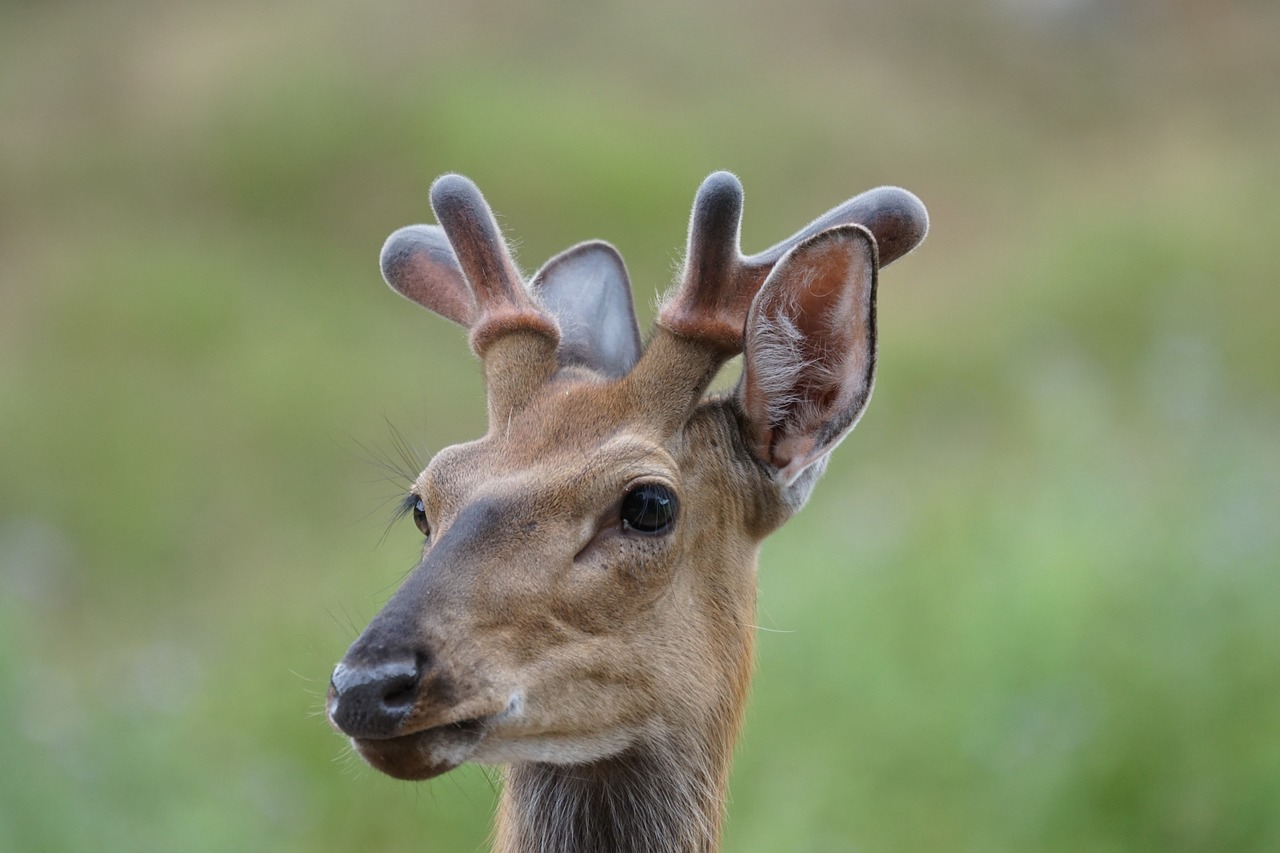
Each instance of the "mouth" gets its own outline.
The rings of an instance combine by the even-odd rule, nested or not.
[[[394,778],[409,781],[420,781],[436,777],[464,763],[476,750],[485,735],[490,717],[475,717],[388,738],[351,738],[352,742],[359,754],[374,768]]]

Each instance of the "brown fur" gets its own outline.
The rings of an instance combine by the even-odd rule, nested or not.
[[[768,253],[743,259],[736,247],[742,190],[731,176],[717,175],[700,192],[690,237],[690,267],[638,363],[618,379],[590,368],[590,354],[557,360],[558,326],[523,290],[490,282],[477,287],[470,276],[505,275],[509,259],[478,191],[454,175],[432,197],[452,244],[465,247],[460,261],[418,247],[431,241],[415,233],[406,248],[387,241],[393,287],[472,326],[473,346],[485,362],[491,419],[485,437],[440,451],[412,486],[430,530],[420,563],[348,652],[331,685],[329,715],[372,765],[399,778],[428,779],[468,760],[509,765],[494,838],[498,851],[713,851],[718,845],[730,756],[742,715],[752,664],[757,555],[760,541],[802,505],[831,451],[867,403],[875,360],[874,302],[877,234],[843,222],[835,211]],[[643,534],[619,519],[625,496],[639,484],[660,484],[675,494],[679,508],[669,529]],[[717,369],[746,342],[745,387],[721,398],[703,396]],[[878,223],[887,219],[863,198],[854,208]],[[901,249],[905,238],[897,231],[883,235]],[[908,216],[912,231],[923,237],[923,224]],[[475,304],[474,315],[451,308]]]

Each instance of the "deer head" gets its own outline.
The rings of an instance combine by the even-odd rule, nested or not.
[[[626,850],[621,829],[610,837],[588,802],[621,774],[663,778],[665,809],[701,815],[665,830],[676,848],[705,849],[714,844],[725,776],[751,670],[756,556],[760,541],[805,503],[831,452],[862,414],[872,389],[876,356],[875,304],[878,269],[916,247],[928,227],[924,207],[904,189],[882,188],[857,196],[765,252],[743,257],[738,246],[743,191],[735,176],[716,172],[704,182],[695,199],[682,281],[662,307],[647,348],[640,344],[624,263],[607,243],[583,242],[552,259],[525,285],[477,188],[461,176],[443,176],[431,188],[431,202],[440,226],[410,226],[391,235],[380,257],[383,275],[396,292],[470,329],[471,348],[483,362],[488,394],[488,430],[482,438],[440,451],[413,483],[406,502],[425,538],[420,561],[332,673],[327,716],[372,766],[400,779],[428,779],[466,762],[510,765],[499,841],[514,850],[530,825],[550,821],[533,803],[554,777],[577,785],[577,821],[597,833],[595,843]],[[743,376],[731,394],[704,396],[726,359],[744,351]]]

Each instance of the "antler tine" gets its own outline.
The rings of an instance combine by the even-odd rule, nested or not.
[[[667,401],[671,411],[661,420],[669,426],[679,424],[726,360],[743,351],[745,326],[752,303],[774,266],[792,249],[820,233],[839,226],[856,225],[867,229],[878,251],[878,268],[906,254],[923,240],[929,224],[925,206],[910,192],[891,186],[866,192],[830,210],[794,235],[760,253],[745,258],[740,252],[739,237],[743,200],[742,184],[729,172],[715,172],[704,181],[696,195],[690,224],[686,262],[679,289],[659,310],[656,334],[630,379],[645,399]],[[688,388],[688,395],[671,394],[673,387]]]
[[[743,198],[742,186],[736,176],[724,171],[713,173],[703,182],[696,195],[690,221],[685,268],[681,283],[674,297],[659,312],[659,325],[674,333],[700,341],[721,352],[726,359],[741,351],[744,321],[753,293],[744,294],[737,284],[741,271],[742,258],[739,246],[739,237]]]
[[[505,244],[493,214],[475,184],[461,175],[451,174],[437,179],[430,190],[431,205],[451,245],[458,264],[474,298],[475,310],[470,336],[471,347],[484,362],[491,426],[505,423],[510,412],[523,406],[549,378],[557,367],[556,352],[560,336],[557,324],[530,296]]]
[[[385,242],[380,255],[380,269],[387,284],[403,296],[468,329],[476,320],[475,301],[443,229],[435,225],[411,225],[399,229],[391,234]]]
[[[690,221],[685,268],[678,290],[659,310],[654,336],[628,380],[664,430],[677,429],[725,361],[743,349],[743,329],[752,294],[742,295],[736,284],[740,276],[739,228],[744,194],[739,180],[728,172],[717,172],[708,177],[698,189]]]
[[[789,238],[757,254],[742,259],[743,272],[751,277],[745,288],[757,293],[764,279],[785,253],[809,238],[829,228],[851,224],[861,225],[870,231],[876,241],[880,268],[907,254],[923,241],[927,233],[929,222],[926,207],[913,193],[899,187],[885,186],[867,191],[835,207]]]
[[[555,322],[539,308],[529,295],[504,241],[492,212],[475,184],[463,176],[450,174],[438,178],[432,186],[430,193],[432,207],[452,246],[458,262],[474,296],[476,304],[476,318],[471,328],[471,345],[482,358],[492,343],[509,332],[527,330],[558,341],[559,332]]]
[[[742,351],[745,319],[756,294],[775,265],[789,250],[824,230],[853,223],[868,228],[876,241],[881,267],[913,250],[923,239],[929,227],[926,208],[914,194],[894,186],[869,190],[830,210],[787,239],[755,255],[744,257],[739,249],[739,228],[742,206],[742,188],[737,178],[726,171],[710,175],[698,190],[690,226],[688,256],[680,289],[661,311],[658,323],[674,333],[702,341],[706,345],[729,356]]]

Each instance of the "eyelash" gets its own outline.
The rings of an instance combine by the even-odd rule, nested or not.
[[[411,513],[419,499],[417,495],[413,493],[409,493],[397,503],[396,507],[393,514],[392,523],[396,523]]]

